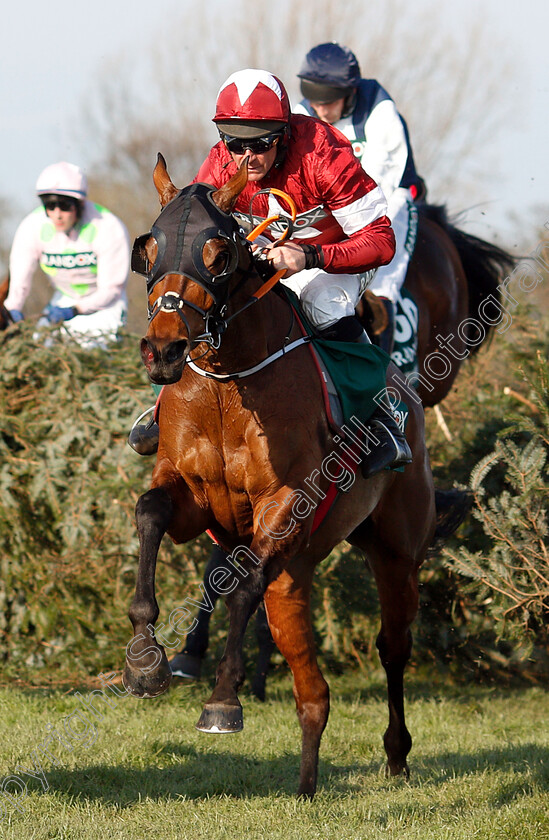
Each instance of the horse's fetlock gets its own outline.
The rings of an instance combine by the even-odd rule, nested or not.
[[[149,635],[154,636],[154,626],[159,614],[159,609],[157,605],[152,605],[148,602],[140,601],[133,601],[129,609],[128,615],[134,627],[137,625],[141,627],[146,627]]]

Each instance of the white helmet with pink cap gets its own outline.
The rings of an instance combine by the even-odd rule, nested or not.
[[[42,172],[39,177],[36,184],[36,191],[39,196],[47,194],[69,196],[81,200],[85,200],[87,193],[87,179],[82,169],[76,165],[66,162],[60,162],[46,167]]]

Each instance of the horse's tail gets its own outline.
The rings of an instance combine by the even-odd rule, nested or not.
[[[513,269],[516,261],[510,253],[499,247],[480,238],[462,231],[449,221],[445,207],[436,205],[418,204],[420,213],[438,225],[447,233],[457,250],[466,276],[469,300],[468,311],[469,317],[481,322],[485,330],[485,340],[488,336],[491,328],[482,317],[480,308],[483,301],[491,295],[498,301],[500,300],[500,284]],[[475,353],[482,343],[474,345],[471,341],[470,352]]]
[[[468,513],[472,505],[473,499],[472,495],[469,491],[460,489],[444,490],[435,489],[436,525],[432,546],[434,548],[441,541],[447,538],[453,534],[464,520]]]

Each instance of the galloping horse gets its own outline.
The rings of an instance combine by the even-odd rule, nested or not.
[[[384,739],[389,774],[408,774],[407,757],[412,741],[405,724],[403,674],[412,647],[410,627],[418,610],[418,570],[433,539],[436,525],[435,494],[425,442],[423,410],[395,378],[395,366],[389,365],[386,383],[405,399],[410,412],[406,432],[414,460],[400,472],[386,470],[366,480],[359,473],[315,531],[314,485],[320,499],[331,484],[320,469],[338,450],[338,439],[328,422],[315,365],[285,298],[271,292],[265,295],[249,248],[230,212],[247,182],[247,163],[220,189],[196,184],[179,191],[169,177],[164,159],[160,155],[153,176],[162,210],[150,233],[138,239],[133,252],[148,280],[149,328],[141,343],[141,356],[152,382],[166,385],[159,406],[160,441],[150,489],[135,506],[140,552],[135,595],[128,613],[135,633],[127,649],[124,684],[135,697],[154,697],[167,689],[172,676],[166,656],[153,631],[160,611],[155,596],[155,568],[159,545],[166,532],[175,543],[186,543],[208,530],[232,557],[232,573],[218,579],[218,588],[225,593],[230,621],[225,650],[218,667],[215,686],[196,727],[206,732],[230,732],[242,729],[242,708],[237,694],[244,678],[242,640],[250,616],[264,597],[269,625],[276,644],[291,668],[302,742],[299,794],[312,796],[316,788],[319,745],[329,712],[329,690],[316,661],[310,613],[310,599],[314,568],[344,538],[364,551],[377,583],[382,616],[377,645],[387,675],[389,722]],[[178,609],[169,618],[176,633],[189,611]]]
[[[500,297],[498,286],[514,265],[514,258],[499,247],[458,229],[448,221],[444,208],[420,203],[418,208],[418,229],[415,249],[411,259],[404,286],[417,308],[417,375],[407,373],[408,382],[417,386],[416,392],[424,407],[437,406],[449,393],[464,359],[476,352],[488,337],[496,319],[481,317],[482,308],[491,297],[492,315]],[[183,649],[171,660],[174,673],[191,678],[200,677],[201,662],[207,650],[211,612],[199,610],[192,632],[187,635]],[[257,615],[257,635],[259,643],[259,656],[252,684],[252,692],[262,700],[265,696],[265,681],[273,645],[261,609]],[[367,291],[357,307],[358,316],[374,342],[375,334],[383,329],[386,312],[378,297]],[[214,565],[224,566],[223,555],[218,551],[213,554],[205,574],[204,585],[208,590],[207,578]],[[444,376],[432,376],[426,366],[430,357],[436,360],[439,369],[444,371]],[[483,330],[480,343],[474,333],[474,323],[480,324]],[[436,337],[451,338],[451,344],[441,346]],[[211,600],[215,603],[216,595],[210,589]]]

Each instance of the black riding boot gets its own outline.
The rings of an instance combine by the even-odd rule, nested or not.
[[[152,455],[156,453],[158,448],[159,434],[159,427],[154,421],[154,414],[147,424],[142,424],[136,423],[132,428],[128,437],[128,443],[132,449],[141,455]]]
[[[369,442],[370,451],[362,461],[362,477],[367,478],[386,468],[395,468],[411,463],[412,459],[412,453],[405,436],[393,415],[390,406],[386,408],[377,407],[369,420],[368,426],[379,443]]]
[[[364,455],[362,463],[362,475],[367,478],[386,468],[394,468],[411,463],[412,455],[409,445],[393,414],[389,400],[384,400],[384,407],[377,407],[369,420],[367,426],[378,443],[368,440],[370,451]],[[370,340],[356,316],[348,316],[339,321],[331,327],[321,331],[321,335],[328,339],[371,344]]]
[[[393,350],[394,346],[395,309],[395,306],[393,302],[387,298],[379,296],[379,299],[382,303],[386,311],[388,320],[387,325],[381,333],[376,336],[376,341],[379,347],[383,350],[390,356]]]

